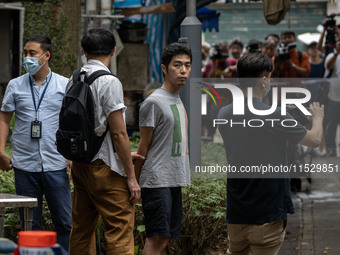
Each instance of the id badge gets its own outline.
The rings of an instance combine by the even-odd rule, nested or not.
[[[41,138],[42,125],[41,121],[38,121],[36,120],[31,122],[31,138],[37,139]]]

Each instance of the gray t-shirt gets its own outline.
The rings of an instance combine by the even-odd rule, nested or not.
[[[188,146],[187,127],[188,123],[185,109],[178,95],[173,94],[164,89],[160,88],[151,94],[142,104],[140,110],[140,126],[145,127],[154,127],[152,141],[146,159],[142,168],[140,179],[140,187],[145,188],[174,187],[190,185],[190,174]]]

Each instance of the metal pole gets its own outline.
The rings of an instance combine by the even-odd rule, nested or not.
[[[96,11],[96,0],[87,0],[86,3],[86,12],[87,14],[91,14],[93,15],[97,14]],[[91,30],[90,29],[95,27],[95,23],[94,25],[93,22],[88,24],[87,30]]]
[[[186,15],[187,17],[196,16],[196,1],[194,0],[186,0]]]
[[[189,125],[188,129],[189,141],[189,149],[190,163],[191,167],[199,166],[201,161],[201,94],[200,90],[196,88],[195,84],[191,84],[190,81],[193,78],[201,78],[201,41],[202,27],[200,22],[196,16],[196,0],[187,0],[186,3],[187,10],[186,12],[187,16],[181,24],[181,37],[186,39],[192,50],[192,63],[190,79],[189,79],[184,87],[181,91],[181,97],[187,112]]]
[[[101,14],[110,15],[111,15],[112,3],[112,1],[110,0],[101,0]],[[101,26],[106,29],[109,30],[111,30],[111,20],[109,19],[103,19],[101,22]]]

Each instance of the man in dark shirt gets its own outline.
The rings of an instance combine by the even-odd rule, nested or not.
[[[254,166],[265,166],[278,167],[287,166],[287,156],[286,147],[287,141],[298,143],[317,148],[321,142],[322,134],[323,106],[321,108],[318,103],[313,103],[310,107],[312,127],[310,131],[299,124],[293,125],[287,125],[290,120],[294,119],[290,114],[282,115],[279,107],[269,115],[256,115],[248,107],[247,99],[248,87],[252,87],[252,104],[256,110],[267,110],[272,107],[261,102],[270,89],[270,78],[273,67],[272,59],[259,52],[248,54],[240,58],[237,64],[237,70],[240,80],[240,86],[245,98],[243,115],[233,115],[233,105],[224,106],[220,111],[218,118],[228,120],[235,125],[219,125],[219,130],[222,135],[229,164],[239,171]],[[295,213],[290,192],[289,180],[285,178],[270,178],[266,176],[259,178],[244,178],[239,173],[235,176],[228,176],[227,183],[227,217],[229,244],[228,255],[246,255],[250,254],[257,255],[277,255],[284,239],[287,213]],[[283,177],[275,174],[270,177]],[[252,78],[250,81],[242,78]]]

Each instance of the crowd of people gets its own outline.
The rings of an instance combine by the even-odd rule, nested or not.
[[[202,78],[214,78],[225,79],[238,77],[236,68],[237,62],[241,56],[251,52],[260,52],[272,59],[273,63],[273,67],[272,78],[297,78],[308,79],[309,82],[302,82],[296,86],[307,88],[311,94],[311,98],[308,103],[316,102],[325,105],[325,119],[324,123],[325,133],[325,145],[326,149],[317,154],[336,157],[336,134],[337,128],[340,123],[340,88],[338,78],[340,78],[340,58],[337,57],[340,52],[340,25],[335,27],[335,46],[334,44],[332,50],[327,56],[323,44],[325,32],[322,33],[319,42],[313,41],[306,46],[307,52],[298,50],[296,42],[297,38],[295,32],[291,30],[282,31],[280,35],[276,34],[268,34],[263,40],[251,39],[246,45],[238,38],[232,39],[229,43],[225,41],[219,42],[211,46],[208,42],[202,42]],[[203,124],[207,130],[204,135],[212,138],[216,130],[211,128],[209,120],[207,120],[207,125]],[[322,82],[321,78],[333,78],[326,82]],[[280,92],[281,86],[278,86],[278,100],[280,101]],[[266,100],[271,101],[271,92]],[[315,83],[310,80],[315,78]],[[208,102],[208,107],[211,103],[212,102]]]

